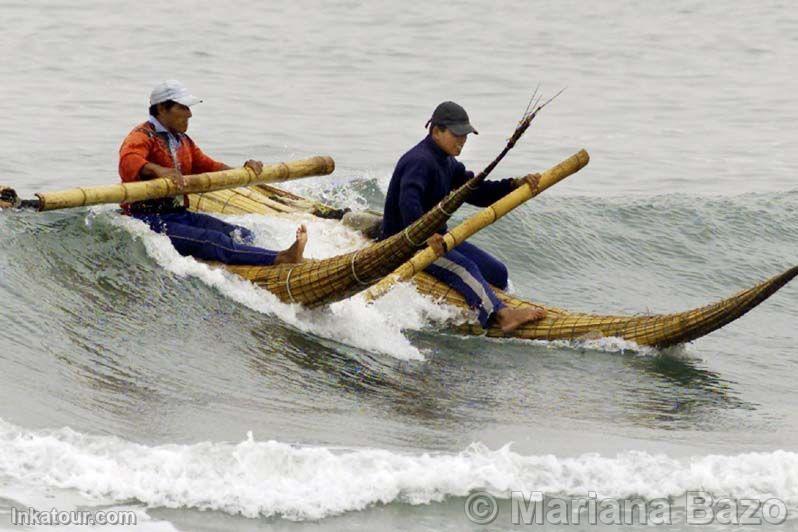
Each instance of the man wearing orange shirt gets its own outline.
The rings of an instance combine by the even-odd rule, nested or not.
[[[132,130],[125,139],[120,149],[119,172],[123,182],[131,182],[168,177],[180,188],[185,186],[184,175],[224,170],[232,168],[204,154],[186,133],[192,113],[190,107],[201,102],[178,81],[170,80],[155,86],[150,97],[149,119]],[[188,197],[174,197],[121,204],[123,212],[147,223],[153,230],[166,234],[179,253],[201,259],[233,264],[266,265],[301,262],[307,239],[307,231],[303,224],[297,230],[295,243],[287,249],[279,252],[249,245],[255,236],[246,228],[227,223],[209,215],[187,211]],[[248,160],[245,165],[259,175],[263,166],[260,161]]]

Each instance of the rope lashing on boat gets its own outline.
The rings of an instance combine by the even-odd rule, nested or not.
[[[454,214],[453,212],[451,213],[446,211],[443,206],[443,201],[440,201],[437,206],[442,213],[447,216],[450,217]]]
[[[356,252],[352,257],[351,262],[351,268],[352,274],[355,280],[361,285],[367,286],[372,283],[365,282],[360,279],[356,273],[355,262],[359,254],[363,250],[361,249]]]
[[[409,226],[404,229],[403,233],[405,237],[405,238],[412,246],[416,247],[420,247],[424,244],[423,243],[421,244],[414,242],[410,237],[408,233],[408,228],[409,230],[411,226]]]

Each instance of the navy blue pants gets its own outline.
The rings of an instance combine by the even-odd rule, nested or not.
[[[245,244],[252,242],[254,235],[246,228],[231,224],[205,214],[186,211],[176,212],[145,214],[133,214],[134,217],[147,223],[152,230],[167,235],[178,252],[184,256],[191,256],[202,260],[215,261],[233,265],[273,265],[277,252]],[[233,237],[236,232],[239,239],[244,243],[238,242]]]
[[[479,320],[482,326],[486,328],[491,315],[506,305],[498,299],[490,284],[503,290],[507,288],[508,280],[508,272],[506,266],[493,256],[470,243],[464,242],[438,259],[424,270],[434,277],[450,286],[463,295],[471,308],[477,309]]]

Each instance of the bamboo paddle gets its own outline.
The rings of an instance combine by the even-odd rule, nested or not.
[[[529,185],[525,183],[488,207],[483,209],[449,231],[443,238],[449,251],[482,229],[488,226],[518,206],[572,174],[578,171],[589,163],[589,155],[585,150],[581,150],[575,154],[557,165],[545,171],[541,176],[537,191],[533,192]],[[427,246],[379,282],[364,292],[367,302],[382,297],[395,283],[408,280],[434,262],[439,256],[432,247]]]
[[[281,182],[310,176],[327,175],[334,171],[335,164],[332,158],[327,156],[317,156],[308,159],[283,163],[264,165],[262,172],[258,176],[248,167],[185,176],[186,186],[180,190],[170,178],[159,178],[146,181],[70,189],[63,191],[36,194],[38,199],[17,201],[18,206],[45,211],[109,203],[126,203],[159,198],[242,187],[256,184]],[[11,199],[13,191],[5,188],[7,199]]]

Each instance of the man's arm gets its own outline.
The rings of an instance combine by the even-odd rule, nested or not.
[[[185,180],[177,169],[160,166],[147,160],[152,147],[152,141],[149,136],[140,131],[135,131],[127,136],[120,148],[119,173],[123,182],[130,182],[143,181],[163,177],[170,177],[179,188],[184,188]]]
[[[508,178],[503,180],[493,181],[484,180],[467,198],[465,202],[480,207],[487,207],[507,194],[516,188],[516,180],[512,178]],[[457,161],[453,177],[453,188],[458,188],[474,176],[473,172],[466,170],[463,164]]]
[[[215,160],[204,153],[194,142],[190,137],[185,137],[189,144],[192,158],[192,164],[191,173],[197,174],[199,173],[212,172],[229,169],[232,168],[223,163]]]
[[[233,169],[234,168],[223,163],[215,160],[208,156],[189,138],[190,145],[192,152],[192,169],[193,173],[199,173],[210,172]],[[250,159],[245,162],[243,166],[252,169],[256,176],[260,175],[263,165],[261,161]]]
[[[260,175],[264,164],[260,161],[251,159],[246,161],[242,166],[252,169],[256,176]],[[230,170],[234,168],[222,163],[222,167],[221,170]]]
[[[185,178],[176,168],[163,167],[154,163],[147,163],[141,168],[140,175],[141,180],[148,180],[158,178],[168,177],[172,179],[176,186],[180,189],[184,188],[186,183]]]
[[[118,168],[119,174],[123,182],[133,182],[148,178],[141,175],[142,169],[149,164],[147,160],[151,150],[151,140],[145,133],[138,131],[134,131],[127,136],[120,147],[119,155],[120,155]]]

